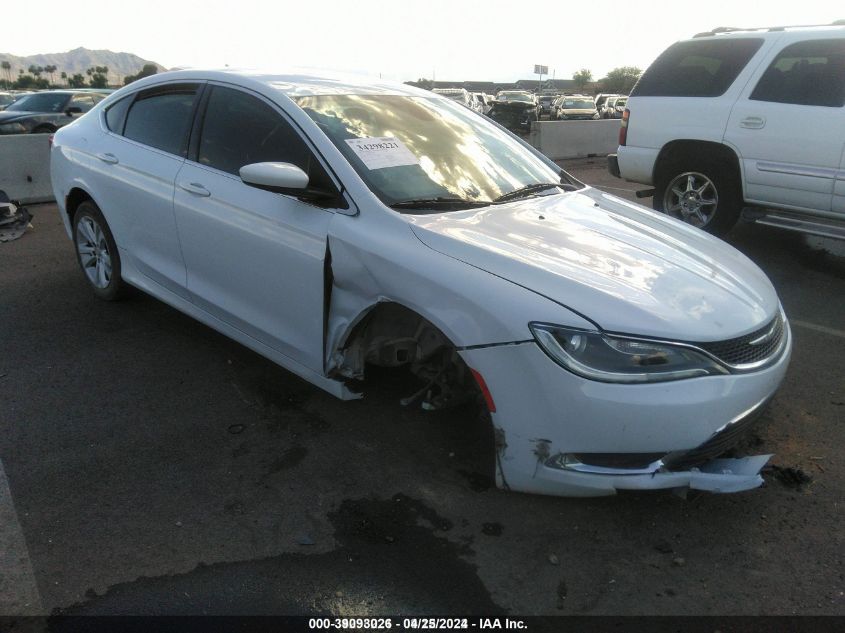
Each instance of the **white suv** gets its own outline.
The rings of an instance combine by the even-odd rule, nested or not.
[[[670,46],[648,69],[631,93],[623,118],[618,153],[609,157],[609,170],[617,177],[654,186],[653,207],[715,234],[725,234],[743,213],[744,219],[819,235],[845,238],[845,23],[815,27],[784,27],[748,30],[719,29]]]

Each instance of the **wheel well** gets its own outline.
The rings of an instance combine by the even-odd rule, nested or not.
[[[741,181],[740,164],[736,153],[726,145],[716,142],[696,140],[677,140],[666,144],[661,150],[655,163],[653,174],[653,182],[657,184],[667,168],[675,162],[688,158],[698,158],[705,157],[726,162]]]
[[[89,194],[80,188],[73,188],[69,193],[66,199],[66,212],[72,225],[74,216],[79,205],[86,200],[93,200]]]
[[[376,305],[355,325],[339,350],[340,358],[334,373],[350,379],[363,379],[367,365],[393,368],[404,367],[425,383],[435,392],[427,394],[428,402],[435,408],[452,405],[478,394],[478,387],[471,372],[459,354],[456,347],[441,330],[420,314],[396,302],[381,302]]]

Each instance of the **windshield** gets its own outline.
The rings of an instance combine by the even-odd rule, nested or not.
[[[24,111],[50,113],[55,113],[62,112],[66,103],[69,99],[70,95],[66,93],[39,93],[22,97],[7,108],[6,111]]]
[[[404,96],[325,95],[297,97],[296,102],[319,126],[350,163],[375,194],[388,206],[403,201],[440,198],[454,198],[474,202],[491,202],[501,196],[531,184],[561,182],[561,173],[537,156],[511,135],[465,108],[442,99]]]
[[[503,101],[517,101],[529,103],[533,103],[533,98],[530,94],[526,93],[500,93],[497,98],[498,100]]]
[[[595,109],[595,104],[592,100],[588,99],[564,99],[562,108],[567,109]]]

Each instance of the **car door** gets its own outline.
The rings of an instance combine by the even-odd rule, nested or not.
[[[236,88],[210,85],[203,114],[195,129],[196,140],[192,142],[191,156],[178,173],[175,200],[177,222],[188,273],[188,288],[193,301],[210,314],[315,371],[323,373],[323,353],[324,267],[329,223],[334,215],[330,209],[244,184],[237,173],[243,165],[260,162],[287,162],[302,167],[309,175],[311,185],[334,188],[328,176],[305,141],[276,107],[259,96]]]
[[[745,199],[750,202],[776,207],[783,206],[819,211],[830,211],[835,180],[845,143],[845,38],[835,39],[813,39],[791,44],[779,50],[756,82],[751,80],[733,107],[725,133],[725,140],[737,149],[742,161],[745,183]]]
[[[197,83],[162,84],[139,92],[110,105],[105,113],[105,122],[109,132],[101,137],[92,149],[94,156],[91,176],[96,182],[97,201],[113,230],[122,257],[148,279],[187,299],[185,264],[179,242],[173,207],[174,183],[187,151],[187,142],[201,85]]]
[[[840,162],[840,166],[834,185],[834,190],[832,202],[832,211],[838,214],[845,216],[845,147],[843,147],[843,152]]]

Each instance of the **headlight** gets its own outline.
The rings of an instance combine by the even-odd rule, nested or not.
[[[539,345],[556,363],[580,376],[597,381],[620,383],[640,383],[676,380],[711,375],[729,374],[727,369],[702,353],[679,344],[608,335],[599,332],[567,328],[548,324],[530,323],[529,327]]]
[[[16,122],[11,122],[13,123],[0,124],[0,134],[23,134],[28,132],[27,128],[23,124]]]

